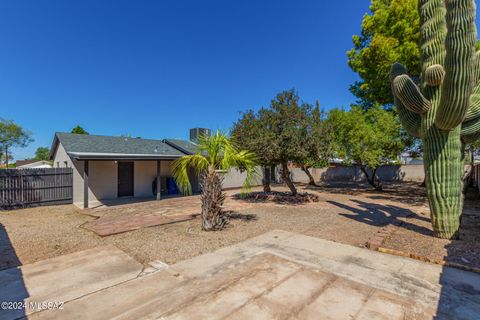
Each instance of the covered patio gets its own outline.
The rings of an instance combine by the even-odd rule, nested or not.
[[[132,202],[132,198],[136,201],[147,200],[153,197],[157,200],[161,200],[163,193],[168,193],[169,189],[169,184],[172,180],[171,173],[171,159],[167,158],[159,159],[152,161],[149,159],[106,159],[102,160],[96,159],[86,159],[78,158],[77,161],[83,161],[83,208],[89,208],[89,195],[92,189],[89,184],[90,177],[90,166],[98,163],[98,161],[107,161],[117,166],[117,197],[112,199],[106,199],[100,202],[103,204],[111,205],[117,202],[120,204],[124,202]],[[162,175],[162,159],[167,169],[168,173]],[[139,175],[135,176],[135,168],[140,168],[145,171]],[[151,177],[152,165],[154,165],[156,171],[154,180]],[[152,196],[148,196],[148,186],[152,187]],[[141,188],[141,192],[135,190]],[[104,163],[99,166],[106,165]]]

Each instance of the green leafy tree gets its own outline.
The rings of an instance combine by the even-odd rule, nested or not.
[[[330,160],[333,156],[335,145],[334,134],[333,136],[334,130],[328,122],[323,119],[323,114],[320,109],[318,100],[314,108],[309,107],[304,109],[306,111],[305,120],[306,130],[304,131],[303,144],[307,152],[305,158],[299,160],[298,164],[302,170],[309,177],[309,185],[316,185],[314,178],[308,169],[313,168],[319,168],[328,166]]]
[[[293,89],[279,93],[271,101],[270,108],[262,108],[256,113],[250,110],[243,114],[242,116],[234,126],[232,133],[238,141],[239,145],[243,148],[251,150],[258,155],[261,165],[280,165],[282,178],[290,190],[293,196],[297,194],[296,188],[290,177],[289,162],[301,163],[308,157],[308,153],[304,139],[306,135],[308,114],[312,107],[307,104],[301,104],[298,95]],[[248,133],[251,128],[252,132]]]
[[[334,109],[330,111],[327,121],[335,128],[336,149],[335,152],[337,157],[345,159],[345,163],[354,163],[359,166],[362,171],[365,175],[368,183],[378,190],[382,190],[382,184],[376,173],[380,166],[398,158],[399,153],[405,148],[400,135],[400,124],[391,112],[386,111],[379,106],[375,105],[367,110],[363,110],[361,106],[352,106],[349,111]]]
[[[417,8],[418,0],[371,0],[370,12],[363,17],[361,34],[353,36],[353,48],[347,53],[351,69],[359,75],[361,79],[353,84],[349,90],[358,98],[360,103],[365,109],[377,104],[384,105],[393,105],[393,97],[389,83],[389,71],[392,64],[398,62],[404,64],[410,72],[414,80],[418,80],[420,75],[420,50],[419,46],[420,34],[420,22]]]
[[[254,152],[257,158],[257,163],[263,167],[263,184],[264,192],[270,192],[271,190],[270,171],[272,167],[278,165],[278,158],[276,155],[278,152],[278,147],[274,144],[275,136],[275,132],[270,128],[273,121],[273,113],[269,110],[265,108],[261,108],[258,112],[251,110],[242,113],[241,118],[235,123],[232,131],[232,135],[240,148]]]
[[[207,231],[214,230],[219,230],[223,228],[227,222],[227,218],[222,208],[225,197],[222,188],[223,173],[234,167],[246,172],[246,178],[243,185],[244,191],[249,189],[255,176],[255,169],[257,165],[255,156],[252,152],[238,149],[233,141],[226,135],[219,130],[214,135],[200,137],[198,141],[198,152],[193,155],[187,155],[178,159],[173,162],[173,175],[181,192],[185,194],[191,194],[192,190],[188,174],[193,168],[199,176],[200,174],[200,183],[202,191],[201,200],[201,210],[202,228]]]
[[[71,133],[76,134],[82,134],[86,135],[90,134],[79,125],[75,126],[71,131]]]
[[[30,133],[17,124],[12,121],[0,119],[0,145],[3,151],[6,166],[8,167],[8,162],[11,157],[9,153],[9,149],[13,147],[24,147],[28,145],[33,140]]]
[[[34,159],[37,160],[44,160],[48,161],[50,158],[50,149],[47,147],[38,147],[35,152],[35,156]]]

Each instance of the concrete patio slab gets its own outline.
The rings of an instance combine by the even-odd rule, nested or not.
[[[63,310],[48,310],[36,313],[28,318],[37,319],[252,319],[464,319],[475,319],[480,313],[480,275],[371,251],[320,239],[281,231],[273,231],[242,243],[172,265],[168,268],[79,298],[66,303]]]
[[[41,261],[36,263],[0,271],[0,302],[25,302],[26,308],[19,308],[19,310],[10,310],[3,308],[0,312],[0,319],[15,319],[37,311],[35,307],[30,308],[30,303],[45,302],[56,302],[61,303],[76,299],[102,289],[107,288],[137,277],[142,270],[143,266],[122,251],[113,246],[102,247],[79,252]]]

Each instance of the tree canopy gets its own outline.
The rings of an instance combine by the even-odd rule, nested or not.
[[[16,147],[26,147],[32,140],[30,132],[24,129],[19,125],[13,122],[8,120],[0,119],[0,145],[3,151],[5,162],[8,167],[8,162],[11,157],[9,153],[9,148]]]
[[[35,152],[35,156],[34,159],[37,160],[49,160],[50,158],[50,149],[47,147],[38,147]]]
[[[83,134],[88,135],[89,133],[83,128],[79,125],[75,126],[71,131],[71,133],[76,134]]]
[[[349,90],[359,99],[359,103],[365,108],[371,107],[375,104],[386,105],[393,105],[393,97],[390,86],[389,73],[392,64],[396,62],[403,64],[414,78],[418,80],[420,73],[420,51],[419,47],[420,31],[420,23],[417,6],[419,0],[371,0],[370,12],[363,17],[361,34],[353,36],[353,48],[347,53],[351,69],[359,75],[361,79],[353,84]]]
[[[401,128],[398,119],[391,113],[376,105],[364,111],[361,106],[352,106],[349,111],[334,109],[330,111],[327,121],[335,128],[335,132],[336,148],[335,152],[337,157],[344,159],[346,163],[354,163],[360,166],[360,167],[365,174],[369,183],[377,189],[381,189],[381,183],[376,174],[376,170],[381,165],[397,159],[399,154],[404,148],[400,133]],[[372,170],[370,175],[367,169]]]
[[[261,108],[256,112],[252,110],[245,111],[234,125],[232,134],[241,148],[253,151],[257,156],[259,163],[264,166],[281,165],[282,178],[294,195],[297,191],[291,180],[288,165],[291,162],[308,167],[319,164],[327,158],[326,154],[330,148],[323,145],[328,137],[322,125],[321,113],[318,104],[314,109],[312,105],[300,102],[300,98],[293,88],[279,93],[272,99],[269,108]]]
[[[324,121],[324,114],[321,110],[317,100],[314,108],[310,106],[305,110],[307,111],[305,123],[307,130],[303,131],[303,144],[306,150],[306,157],[302,159],[297,160],[300,167],[305,173],[308,176],[310,185],[317,185],[312,175],[309,170],[309,168],[319,168],[328,166],[334,150],[334,128],[326,121]]]

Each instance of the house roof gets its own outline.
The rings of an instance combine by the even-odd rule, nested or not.
[[[23,160],[24,161],[20,160],[16,162],[16,168],[19,169],[38,168],[51,168],[52,166],[50,162],[49,161],[41,160],[35,160],[31,161]],[[24,163],[19,165],[19,162],[22,163],[22,162]]]
[[[60,142],[68,155],[74,159],[109,160],[158,159],[175,159],[187,154],[160,140],[108,136],[90,135],[77,134],[57,132],[51,149],[52,151],[51,157],[52,159]]]
[[[184,153],[189,154],[194,154],[198,152],[198,146],[194,143],[190,141],[178,139],[165,139],[162,141],[169,145]]]
[[[37,162],[40,160],[32,159],[28,159],[24,160],[16,160],[16,167],[17,167],[33,163]]]

